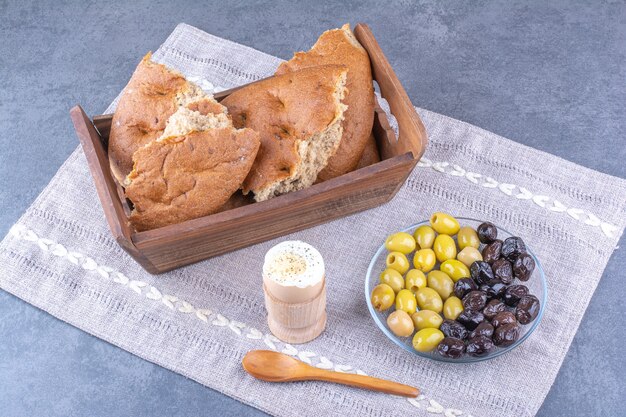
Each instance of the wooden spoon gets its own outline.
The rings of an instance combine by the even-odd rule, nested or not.
[[[362,375],[343,373],[320,369],[309,365],[284,354],[268,350],[254,350],[248,352],[242,360],[243,368],[250,374],[259,379],[272,382],[282,382],[312,380],[317,380],[331,382],[408,397],[417,397],[420,389],[390,381]]]

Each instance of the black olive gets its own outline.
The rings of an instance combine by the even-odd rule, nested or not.
[[[505,291],[507,287],[506,285],[500,282],[498,282],[490,286],[488,285],[483,285],[478,288],[487,294],[487,300],[489,301],[495,299],[499,299],[504,296]]]
[[[527,281],[531,276],[533,272],[535,267],[535,263],[532,257],[529,254],[525,253],[518,256],[513,265],[513,272],[515,277],[521,281]]]
[[[494,349],[494,344],[491,338],[484,336],[478,336],[470,340],[466,348],[467,353],[472,356],[480,356],[484,355],[488,353]]]
[[[500,346],[508,346],[514,343],[518,339],[520,330],[517,323],[509,323],[501,325],[495,329],[493,336],[493,341],[495,345]]]
[[[515,262],[515,261],[521,254],[526,253],[526,247],[523,241],[520,237],[510,237],[504,240],[502,245],[501,252],[502,256],[511,262]]]
[[[500,312],[492,319],[491,323],[496,329],[502,325],[505,324],[509,324],[513,323],[517,324],[517,321],[515,316],[512,312],[508,311],[502,311],[504,312]]]
[[[479,290],[485,292],[485,293],[487,296],[487,301],[489,301],[495,298],[497,298],[496,293],[492,287],[488,285],[481,285],[479,288]]]
[[[494,332],[494,326],[493,326],[487,321],[483,321],[470,333],[468,337],[472,339],[480,335],[488,337],[492,337],[492,336]]]
[[[463,306],[465,310],[478,311],[482,310],[485,306],[487,301],[487,294],[482,291],[471,291],[465,295],[462,300]]]
[[[470,271],[471,277],[478,285],[482,285],[486,284],[488,285],[493,282],[497,282],[495,279],[493,272],[490,265],[486,262],[482,261],[474,261],[470,267]]]
[[[518,321],[522,324],[528,324],[535,320],[539,312],[540,308],[540,303],[537,297],[533,295],[525,295],[521,297],[518,303],[515,311],[515,315]]]
[[[497,229],[495,225],[489,222],[484,222],[477,227],[477,232],[479,239],[482,243],[490,243],[494,241],[497,237]]]
[[[465,350],[465,345],[463,341],[457,338],[449,337],[445,337],[439,344],[437,347],[437,351],[441,356],[454,359],[458,358],[462,356]]]
[[[461,299],[469,292],[473,290],[477,290],[479,288],[474,281],[470,278],[460,278],[454,285],[454,292],[455,296]]]
[[[499,300],[494,299],[488,302],[486,306],[483,310],[483,313],[486,319],[491,320],[499,313],[506,310],[506,305]]]
[[[495,240],[489,244],[483,249],[482,253],[483,261],[490,264],[501,258],[501,250],[504,243],[500,240]]]
[[[523,285],[511,285],[506,289],[504,294],[502,298],[504,303],[511,307],[515,307],[523,296],[527,295],[529,292],[527,287]]]
[[[457,318],[456,320],[463,325],[467,329],[471,331],[475,329],[484,319],[484,315],[480,312],[476,312],[468,310],[464,310]]]
[[[440,326],[440,329],[445,336],[448,337],[455,338],[463,340],[467,338],[469,332],[462,324],[456,321],[445,319]]]
[[[492,267],[493,272],[495,278],[499,280],[506,285],[511,284],[514,278],[513,275],[513,268],[510,262],[505,259],[501,258],[493,262]]]

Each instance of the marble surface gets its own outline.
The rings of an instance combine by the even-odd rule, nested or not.
[[[384,6],[373,0],[344,3],[272,1],[195,2],[187,1],[32,2],[0,0],[0,188],[0,235],[4,235],[38,194],[77,144],[68,114],[69,107],[80,102],[90,114],[100,113],[123,87],[139,59],[149,50],[155,50],[180,21],[286,59],[296,50],[307,49],[321,31],[347,22],[369,22],[414,104],[467,122],[599,171],[626,178],[626,84],[626,4],[622,1],[598,1],[592,5],[562,0],[544,1],[443,2],[439,1],[393,2]],[[262,415],[263,413],[79,331],[0,290],[0,416],[219,415]],[[623,272],[626,268],[626,250],[624,237],[608,266],[558,376],[538,416],[624,415],[626,357],[623,353],[626,337],[615,329],[625,315]]]

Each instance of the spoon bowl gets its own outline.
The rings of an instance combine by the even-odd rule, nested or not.
[[[298,373],[302,365],[308,366],[308,365],[289,356],[281,353],[267,350],[256,350],[247,353],[242,361],[243,368],[251,375],[259,379],[272,382],[283,382],[292,380]]]

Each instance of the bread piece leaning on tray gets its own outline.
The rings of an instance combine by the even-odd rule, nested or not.
[[[152,60],[148,53],[139,64],[122,95],[113,118],[109,138],[109,161],[112,174],[124,188],[126,197],[132,202],[131,224],[138,231],[149,230],[208,215],[242,205],[247,194],[252,194],[254,201],[260,202],[344,174],[364,165],[362,157],[373,163],[379,159],[371,134],[374,114],[374,92],[368,56],[346,24],[343,28],[325,32],[309,52],[300,52],[279,67],[275,76],[243,87],[229,95],[220,103],[178,72]]]

